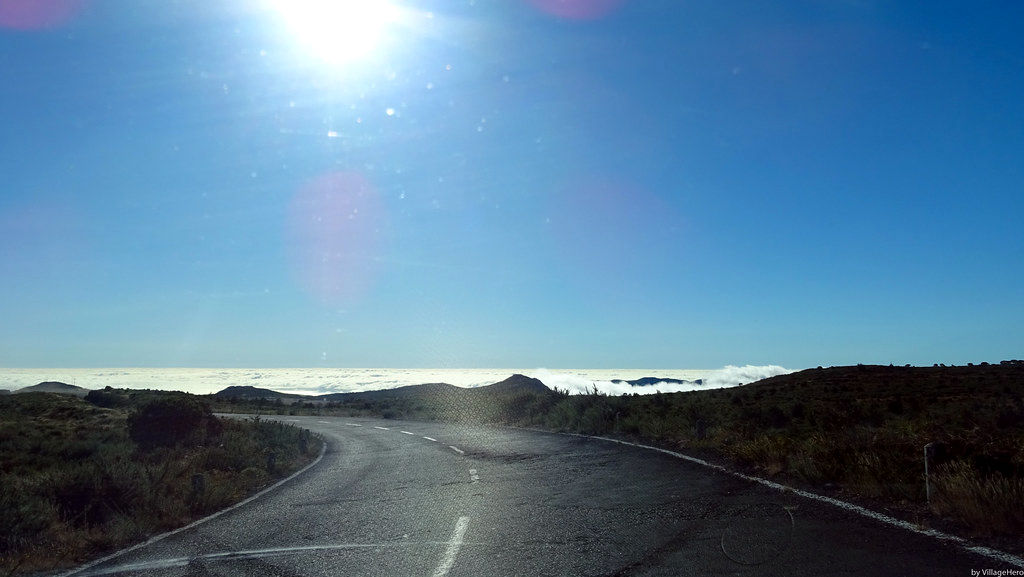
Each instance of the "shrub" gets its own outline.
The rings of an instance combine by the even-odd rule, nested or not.
[[[253,467],[248,467],[239,472],[240,481],[246,492],[252,492],[266,485],[270,478],[265,468]]]
[[[611,430],[614,420],[614,415],[609,408],[600,404],[594,404],[583,411],[579,419],[578,427],[580,432],[587,434],[605,434]]]
[[[148,535],[186,524],[191,519],[224,507],[308,462],[303,454],[317,454],[321,440],[302,430],[275,422],[216,420],[205,405],[182,395],[142,396],[133,415],[125,415],[124,409],[100,410],[78,399],[36,392],[0,399],[0,576],[21,572],[52,571],[138,540]],[[274,471],[267,471],[267,454],[276,454]],[[194,478],[199,477],[205,482],[195,485]]]
[[[129,402],[124,397],[115,393],[109,392],[102,390],[91,390],[85,397],[86,401],[96,406],[106,408],[114,408],[126,406]]]
[[[142,449],[146,450],[158,447],[172,447],[176,445],[191,446],[201,444],[209,437],[216,436],[220,431],[220,423],[212,414],[208,406],[193,399],[184,396],[157,399],[146,403],[128,417],[129,436]]]
[[[0,483],[0,528],[0,557],[4,557],[13,552],[26,549],[40,541],[46,528],[52,524],[56,523],[57,515],[53,506],[42,497],[28,490],[29,488]]]

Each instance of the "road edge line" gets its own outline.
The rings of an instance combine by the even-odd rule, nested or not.
[[[659,452],[721,472],[781,491],[791,492],[797,495],[841,508],[892,526],[937,539],[957,544],[966,551],[1019,567],[1024,568],[1024,558],[999,550],[973,544],[963,538],[934,529],[922,529],[911,523],[866,508],[852,503],[784,485],[762,478],[741,473],[707,461],[668,449],[612,438],[575,433],[546,431],[539,429],[526,428],[526,430],[551,434],[560,434],[611,442]]]
[[[53,577],[70,577],[100,564],[141,548],[158,542],[166,538],[193,528],[245,505],[274,490],[308,470],[320,462],[325,454],[328,444],[326,439],[321,435],[317,435],[323,442],[319,455],[309,464],[289,476],[245,499],[228,507],[192,522],[182,527],[152,537],[145,541],[120,550],[101,558],[92,561],[63,573],[58,573]]]

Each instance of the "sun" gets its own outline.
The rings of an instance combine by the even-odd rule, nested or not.
[[[302,44],[306,46],[314,56],[332,64],[341,64],[365,59],[381,48],[382,41],[388,30],[398,19],[398,10],[388,2],[377,0],[274,0],[273,5],[285,24]]]

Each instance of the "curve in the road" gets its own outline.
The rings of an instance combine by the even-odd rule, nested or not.
[[[911,523],[841,500],[794,488],[762,478],[741,473],[704,460],[667,449],[606,437],[566,433],[562,434],[589,438],[656,451],[681,459],[777,490],[791,492],[797,495],[841,508],[886,524],[943,541],[951,542],[969,551],[989,558],[993,560],[1024,568],[1024,559],[1009,553],[986,547],[975,545],[963,538],[933,529],[919,527]]]
[[[74,575],[78,575],[95,566],[117,558],[123,555],[156,543],[174,535],[191,529],[216,518],[224,514],[241,507],[282,486],[318,464],[323,458],[327,448],[327,444],[325,440],[317,457],[307,465],[283,479],[241,501],[193,522],[187,525],[152,537],[143,542],[117,551],[101,558],[92,561],[58,575],[58,577],[70,577]],[[90,575],[100,575],[105,573],[91,571]]]
[[[961,568],[988,560],[1024,568],[1024,560],[1007,553],[973,545],[959,537],[925,529],[852,504],[741,473],[674,451],[606,437],[448,424],[310,419],[298,420],[338,445],[302,471],[323,460],[325,465],[287,491],[211,525],[142,551],[145,547],[237,509],[301,474],[297,474],[224,511],[63,574],[88,576],[187,569],[188,574],[206,574],[204,566],[215,563],[229,575],[270,574],[285,575],[320,574],[326,566],[356,568],[370,575],[528,574],[647,575],[699,574],[723,570],[722,561],[759,575],[852,573],[905,575],[910,567]],[[609,444],[637,448],[641,451],[613,449]],[[464,540],[473,516],[472,540]],[[698,466],[678,467],[676,458]],[[107,562],[133,551],[116,565]],[[651,451],[673,458],[643,456]],[[800,502],[800,525],[793,514]],[[934,574],[959,575],[945,568]]]

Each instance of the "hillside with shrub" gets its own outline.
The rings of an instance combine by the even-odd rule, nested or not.
[[[269,411],[278,413],[365,416],[498,424],[622,438],[678,450],[883,509],[923,525],[942,527],[975,537],[992,538],[1009,549],[1024,550],[1017,537],[1024,533],[1024,363],[1008,361],[998,365],[914,367],[862,366],[819,368],[778,376],[740,387],[667,394],[608,396],[599,394],[577,395],[536,387],[520,374],[509,380],[527,386],[462,389],[448,385],[426,385],[397,392],[353,393],[331,401],[219,405],[220,409]],[[932,499],[927,503],[923,462],[925,444],[932,447],[931,471]]]
[[[811,486],[901,510],[917,522],[934,525],[952,521],[974,536],[997,535],[1018,536],[1024,532],[1024,365],[1008,364],[960,367],[897,367],[865,366],[813,369],[771,378],[739,388],[630,397],[568,396],[550,404],[549,409],[509,423],[566,431],[629,438],[727,460],[770,477],[778,476]],[[931,445],[931,481],[934,490],[929,508],[925,489],[923,459],[925,445]]]
[[[189,394],[117,390],[91,391],[86,398],[48,393],[25,393],[0,397],[0,528],[0,575],[64,568],[186,523],[236,502],[302,466],[318,454],[321,441],[302,429],[257,419],[244,420],[220,419],[211,414],[209,406]]]

